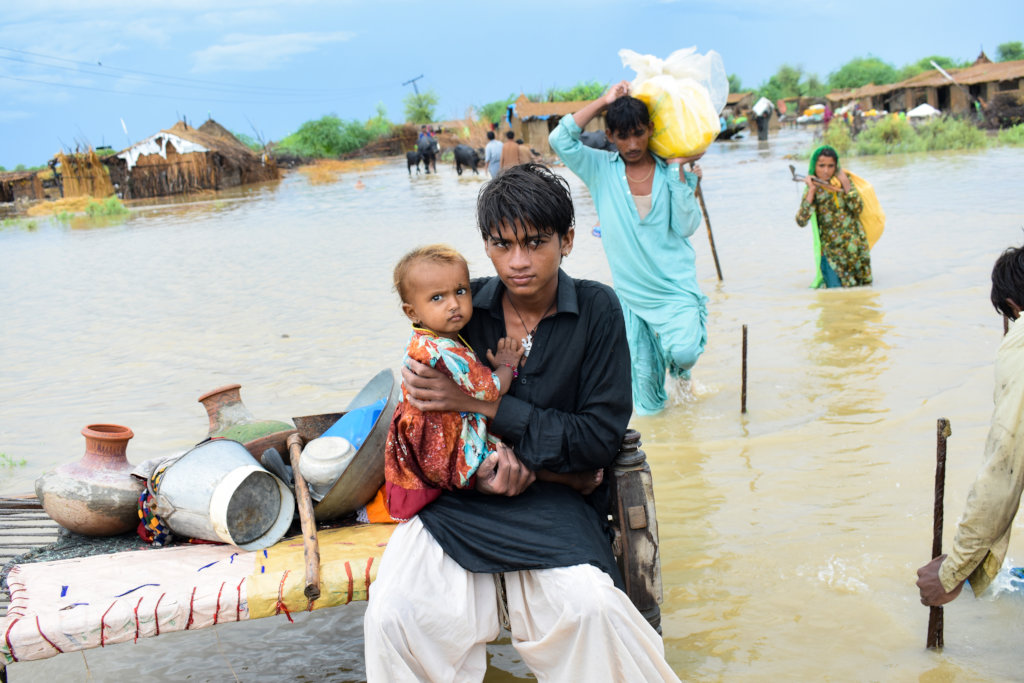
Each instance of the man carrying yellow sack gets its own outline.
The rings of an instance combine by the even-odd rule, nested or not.
[[[600,221],[602,241],[625,318],[632,365],[632,390],[635,410],[643,416],[661,411],[666,403],[665,372],[685,380],[706,346],[706,300],[697,283],[694,251],[688,239],[700,225],[701,215],[694,193],[700,169],[687,173],[683,166],[703,155],[663,160],[647,150],[653,127],[646,104],[629,95],[629,84],[624,80],[571,116],[563,116],[548,140],[563,162],[589,187]],[[585,147],[580,140],[581,130],[606,106],[607,137],[616,145],[617,153]]]

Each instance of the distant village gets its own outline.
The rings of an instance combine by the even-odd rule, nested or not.
[[[253,151],[212,118],[195,129],[183,120],[119,152],[99,156],[95,150],[59,154],[48,162],[49,170],[0,173],[0,203],[25,202],[81,196],[135,199],[222,189],[280,178],[279,160],[269,153]],[[752,132],[767,124],[769,132],[789,123],[796,124],[802,113],[814,106],[841,114],[849,111],[882,113],[909,112],[926,104],[938,113],[957,115],[979,112],[1003,102],[1024,103],[1024,61],[991,62],[983,52],[971,66],[959,69],[926,71],[900,82],[832,92],[823,97],[786,98],[774,103],[770,115],[757,119],[751,111],[755,104],[755,92],[730,93],[723,114],[723,120],[744,120]],[[508,108],[503,124],[538,154],[550,154],[547,137],[561,117],[578,111],[586,102],[533,102],[522,94]],[[360,152],[384,156],[403,153],[415,142],[415,126],[396,126],[392,135],[369,146]],[[602,117],[595,117],[586,130],[603,131],[605,125]],[[461,122],[447,122],[441,128],[457,128]],[[480,141],[466,140],[469,145],[483,145]]]

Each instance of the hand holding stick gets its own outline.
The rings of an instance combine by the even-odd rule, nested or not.
[[[791,171],[793,181],[798,182],[812,183],[816,187],[827,190],[834,193],[842,193],[844,190],[834,187],[829,183],[821,180],[813,175],[807,176],[801,175],[796,173],[794,165],[790,164],[789,167]]]
[[[935,485],[933,515],[933,534],[931,555],[934,559],[942,554],[942,542],[945,466],[946,456],[946,439],[952,434],[948,419],[940,418],[937,423],[937,459],[935,475]],[[943,607],[934,605],[930,610],[926,645],[928,649],[943,649]]]
[[[701,178],[699,175],[695,192],[697,197],[706,223],[709,240],[717,275],[719,282],[723,280],[722,272],[720,266],[709,218],[701,188]],[[696,165],[694,161],[690,161],[690,169],[694,169]]]

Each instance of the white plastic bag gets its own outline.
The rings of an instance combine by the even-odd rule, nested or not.
[[[728,79],[720,56],[714,50],[702,55],[696,53],[696,46],[675,51],[666,60],[625,49],[618,51],[623,64],[638,73],[631,85],[631,94],[647,104],[654,128],[650,143],[651,151],[665,158],[692,156],[705,150],[721,130],[718,116],[728,97]]]
[[[773,106],[770,100],[765,97],[762,97],[753,105],[752,110],[755,115],[759,117],[772,110]]]

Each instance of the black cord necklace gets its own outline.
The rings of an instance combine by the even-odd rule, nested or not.
[[[516,307],[510,296],[506,293],[506,297],[513,309],[519,318],[524,328],[527,332],[527,336],[521,339],[524,351],[524,358],[529,356],[533,343],[533,336],[539,326],[540,321],[544,319],[551,311],[554,308],[557,301],[557,297],[542,315],[532,330],[528,329],[524,319]]]

